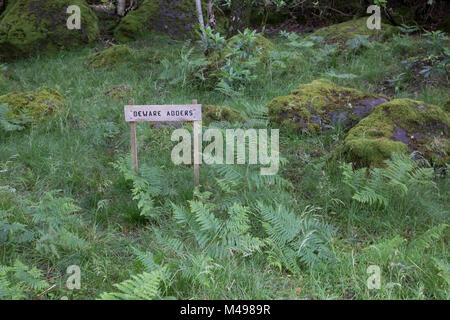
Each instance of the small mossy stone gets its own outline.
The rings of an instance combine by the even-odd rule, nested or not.
[[[397,32],[395,27],[381,23],[381,30],[370,30],[367,26],[367,18],[360,18],[351,20],[341,23],[322,28],[314,32],[312,36],[318,37],[322,37],[327,44],[337,44],[343,47],[347,41],[353,39],[358,35],[363,36],[369,36],[369,40],[385,40],[391,37],[395,33]]]
[[[0,104],[7,104],[11,113],[11,119],[26,119],[32,121],[38,121],[44,117],[52,114],[62,108],[64,103],[64,98],[57,90],[45,87],[36,90],[25,92],[15,92],[9,93],[0,97]]]
[[[363,118],[369,115],[372,109],[376,106],[388,101],[386,97],[379,95],[368,94],[358,90],[350,88],[340,87],[326,79],[319,79],[307,84],[301,85],[287,96],[279,97],[275,98],[268,104],[269,118],[272,124],[290,132],[294,131],[299,132],[304,131],[314,134],[327,129],[331,126],[340,125],[347,129],[351,128]]]
[[[214,122],[219,122],[224,121],[234,123],[244,121],[239,111],[236,110],[229,107],[212,105],[202,105],[202,116],[203,124],[206,126]]]
[[[94,69],[114,66],[118,64],[123,63],[129,60],[132,56],[132,52],[127,46],[123,45],[117,45],[109,48],[103,51],[97,52],[85,58],[86,62],[86,67],[89,68],[94,68]]]
[[[22,0],[17,0],[9,5],[3,14],[0,23],[0,59],[7,60],[34,55],[54,52],[61,48],[66,48],[83,45],[91,42],[97,40],[99,36],[98,21],[97,17],[83,0],[42,0],[38,1]],[[75,5],[80,8],[81,20],[81,29],[77,29],[69,30],[67,26],[67,20],[69,16],[66,11],[70,5]]]
[[[349,132],[344,141],[343,150],[348,160],[354,162],[358,167],[369,166],[383,166],[383,161],[389,158],[393,152],[400,153],[416,152],[430,161],[437,167],[449,162],[449,136],[450,118],[449,114],[438,107],[433,105],[428,105],[422,102],[408,99],[396,99],[376,107],[369,116],[363,119],[353,128]]]

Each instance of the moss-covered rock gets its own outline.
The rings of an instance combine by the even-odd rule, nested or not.
[[[103,51],[97,52],[93,54],[88,56],[85,58],[86,62],[86,68],[101,68],[113,66],[127,61],[132,57],[132,52],[127,46],[123,45],[117,45],[109,48]]]
[[[138,9],[127,14],[121,21],[114,31],[114,36],[117,42],[124,42],[136,39],[139,34],[146,30],[153,30],[168,34],[174,38],[187,38],[193,35],[198,24],[196,10],[195,1],[189,0],[144,0]],[[224,27],[224,19],[218,12],[217,17],[218,21],[217,26],[218,30]],[[206,10],[206,2],[204,1],[203,9]]]
[[[84,44],[91,42],[97,39],[99,35],[99,31],[97,23],[97,18],[83,0],[17,0],[9,5],[1,17],[0,26],[0,59],[10,60],[15,58],[51,52],[63,47],[66,48]],[[70,16],[66,12],[68,6],[76,5],[80,8],[81,14],[81,29],[68,30],[67,26],[67,20]]]
[[[450,162],[449,154],[450,150],[449,137],[450,115],[439,107],[408,99],[396,99],[376,107],[369,116],[362,120],[353,128],[349,132],[344,142],[343,149],[346,156],[358,166],[382,166],[384,160],[389,158],[393,152],[400,153],[406,153],[415,151],[431,161],[435,165],[439,166]]]
[[[234,123],[244,121],[239,111],[228,107],[212,105],[202,105],[202,116],[203,124],[207,126],[213,122],[217,122],[224,121]]]
[[[342,87],[336,85],[330,81],[325,79],[318,79],[309,84],[300,85],[297,89],[293,90],[290,95],[279,97],[274,99],[268,104],[269,116],[271,122],[281,128],[297,132],[305,130],[310,133],[316,133],[326,129],[334,125],[340,125],[346,128],[351,128],[363,118],[369,115],[373,108],[378,105],[388,101],[384,96],[368,94],[355,89]]]
[[[343,47],[347,41],[353,39],[357,36],[369,36],[369,40],[383,40],[387,39],[393,35],[396,31],[395,27],[381,23],[381,30],[370,30],[367,26],[367,18],[354,19],[341,23],[322,28],[313,33],[311,36],[322,37],[327,44],[337,44]]]
[[[155,16],[159,10],[159,2],[157,1],[145,0],[139,7],[137,10],[132,11],[122,18],[118,26],[115,28],[114,33],[115,40],[119,42],[125,42],[130,41],[135,39],[137,35],[141,33],[146,26],[148,26],[148,22],[151,18]]]
[[[9,93],[0,97],[0,104],[7,104],[11,112],[10,119],[26,119],[30,121],[37,121],[48,115],[52,114],[62,108],[64,103],[64,98],[59,92],[53,89],[44,87],[36,90],[25,92],[15,92]]]

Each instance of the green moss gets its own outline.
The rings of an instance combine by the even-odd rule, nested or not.
[[[0,58],[7,60],[31,55],[39,53],[53,52],[62,47],[71,47],[88,43],[98,39],[99,33],[97,22],[97,18],[84,1],[80,0],[16,0],[13,4],[9,6],[2,16],[0,23]],[[76,5],[80,7],[81,15],[81,30],[69,30],[66,24],[69,16],[66,12],[67,7],[71,5]]]
[[[233,109],[228,107],[212,105],[202,105],[202,116],[203,124],[207,126],[213,122],[225,121],[232,123],[244,121],[239,111]]]
[[[289,96],[275,98],[268,104],[269,116],[271,122],[275,124],[280,124],[282,128],[286,128],[290,131],[298,131],[305,130],[311,133],[316,133],[327,128],[331,125],[341,124],[345,127],[351,127],[357,123],[360,119],[368,115],[374,106],[378,105],[387,101],[383,96],[367,94],[356,89],[340,87],[328,80],[324,79],[318,79],[309,84],[300,85],[297,89],[293,90]]]
[[[147,0],[142,3],[137,10],[131,12],[121,19],[120,24],[115,28],[114,32],[114,36],[117,42],[126,42],[131,40],[135,40],[137,35],[141,33],[144,29],[143,28],[151,17],[155,16],[159,9],[159,3],[152,1]]]
[[[63,96],[57,91],[53,89],[44,87],[33,91],[23,92],[15,92],[9,93],[0,97],[0,104],[6,103],[11,111],[11,118],[20,119],[28,119],[32,121],[36,121],[41,119],[45,116],[52,114],[62,108],[64,101]]]
[[[367,26],[367,18],[365,17],[363,18],[350,20],[342,23],[336,24],[326,27],[319,29],[311,35],[321,37],[329,44],[336,44],[344,45],[347,41],[352,39],[359,35],[367,35],[372,40],[384,40],[392,36],[396,31],[395,27],[385,24],[381,24],[381,30],[370,30]]]
[[[450,119],[449,115],[437,106],[427,105],[422,102],[408,99],[397,99],[376,107],[369,116],[359,122],[354,128],[350,130],[344,142],[344,152],[349,159],[360,166],[383,166],[383,161],[391,156],[392,152],[406,152],[417,151],[438,166],[449,161],[448,139],[449,135]]]
[[[128,61],[132,55],[131,50],[127,46],[123,45],[117,45],[109,48],[103,51],[95,53],[85,58],[86,60],[86,67],[91,68],[101,68],[113,66]]]

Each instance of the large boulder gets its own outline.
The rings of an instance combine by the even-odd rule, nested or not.
[[[0,59],[6,60],[54,51],[62,47],[66,48],[89,43],[97,39],[99,35],[99,31],[96,16],[87,5],[84,0],[16,0],[9,4],[5,12],[1,15],[0,26]],[[67,21],[70,15],[66,11],[69,5],[76,5],[80,8],[81,14],[81,29],[68,30],[67,26]]]
[[[436,106],[425,104],[424,102],[407,99],[396,99],[376,107],[369,116],[362,120],[353,128],[349,132],[344,141],[343,150],[346,156],[358,166],[382,166],[384,160],[389,158],[393,152],[402,153],[416,152],[438,166],[449,163],[450,159],[449,155],[450,151],[449,137],[450,117],[449,113]]]
[[[114,31],[114,36],[117,42],[124,42],[136,39],[139,34],[146,30],[153,30],[168,34],[174,38],[182,39],[192,36],[197,28],[198,24],[195,1],[189,0],[144,0],[137,10],[132,11],[124,17]],[[223,23],[223,19],[218,14],[219,20],[219,28]],[[206,9],[206,4],[202,7]]]
[[[12,92],[2,96],[0,96],[0,104],[7,104],[10,111],[9,115],[10,119],[25,120],[33,122],[37,121],[60,110],[63,106],[64,102],[63,96],[57,91],[53,89],[44,87],[36,90],[24,92]]]
[[[288,96],[284,96],[273,99],[268,105],[269,115],[270,121],[276,126],[289,131],[316,133],[336,125],[340,125],[347,129],[352,127],[363,118],[369,115],[374,107],[388,101],[386,97],[379,95],[368,94],[358,90],[350,88],[340,87],[328,80],[324,79],[320,79],[308,84],[300,85],[297,89],[293,90]]]
[[[358,36],[368,36],[368,40],[383,40],[387,39],[397,32],[395,27],[381,23],[381,30],[370,30],[367,26],[367,17],[363,18],[355,19],[341,23],[322,28],[314,32],[311,36],[323,38],[327,44],[336,44],[342,47],[345,46],[346,42],[353,39]]]

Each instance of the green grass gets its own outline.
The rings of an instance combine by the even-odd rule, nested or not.
[[[281,136],[281,153],[288,161],[279,174],[292,182],[293,187],[288,196],[273,192],[274,203],[283,201],[293,212],[300,213],[308,206],[313,206],[320,218],[336,230],[331,245],[336,261],[313,269],[301,264],[299,271],[294,273],[269,263],[267,249],[247,257],[238,254],[219,259],[207,259],[196,243],[174,220],[169,201],[185,207],[193,197],[193,169],[188,166],[175,167],[170,160],[170,152],[175,143],[170,142],[171,129],[153,130],[146,124],[138,124],[139,163],[143,165],[160,167],[166,175],[165,180],[172,194],[156,198],[159,212],[156,218],[143,218],[131,194],[132,184],[112,164],[129,153],[129,127],[123,118],[123,106],[132,98],[136,104],[182,104],[197,99],[202,104],[225,105],[241,111],[262,110],[272,98],[288,94],[290,90],[330,73],[358,75],[353,79],[329,79],[344,85],[370,92],[383,91],[383,81],[403,72],[401,61],[409,54],[414,56],[424,39],[402,37],[366,50],[361,53],[328,57],[323,63],[314,63],[315,50],[301,52],[286,45],[282,39],[275,39],[277,51],[289,54],[288,68],[283,69],[274,64],[256,71],[258,78],[244,88],[239,96],[231,97],[214,90],[196,86],[187,78],[187,86],[158,79],[165,66],[154,58],[156,44],[159,49],[158,55],[174,63],[179,59],[183,44],[158,35],[152,35],[129,44],[135,51],[132,59],[115,67],[93,70],[84,68],[84,57],[95,51],[92,47],[62,53],[56,56],[31,58],[6,65],[10,79],[0,92],[29,90],[42,86],[52,87],[65,95],[65,107],[62,112],[22,132],[0,133],[0,210],[11,215],[3,221],[23,224],[27,230],[37,235],[42,225],[32,221],[33,210],[49,191],[59,190],[56,196],[72,198],[80,209],[70,215],[78,225],[70,231],[86,241],[83,247],[59,246],[59,257],[37,248],[38,239],[20,242],[16,232],[11,243],[0,242],[0,265],[12,265],[17,259],[28,265],[39,268],[50,285],[57,285],[43,296],[28,287],[24,289],[29,298],[56,299],[66,296],[70,299],[97,299],[102,292],[117,290],[112,286],[148,269],[137,257],[134,249],[152,253],[156,264],[169,266],[170,273],[161,286],[161,295],[189,299],[449,299],[449,284],[433,262],[433,258],[446,262],[448,271],[448,229],[415,259],[393,254],[386,261],[370,254],[370,247],[399,236],[410,243],[431,228],[448,222],[449,178],[436,178],[438,190],[429,190],[420,196],[420,206],[412,197],[397,201],[385,209],[361,204],[351,200],[351,191],[342,181],[342,175],[336,159],[330,157],[330,152],[345,134],[339,128],[317,136]],[[408,97],[439,105],[448,98],[448,89],[445,84],[412,86],[411,76],[401,81],[395,97]],[[214,168],[201,166],[201,189],[213,191],[213,202],[225,201],[215,179],[220,176]],[[263,235],[261,224],[255,209],[242,195],[253,193],[243,185],[235,199],[251,207],[252,233]],[[375,264],[382,268],[382,290],[369,290],[366,285],[368,266]],[[66,267],[76,264],[81,268],[81,289],[72,291],[66,288]],[[104,93],[114,85],[126,85],[136,91],[120,100],[109,99]],[[184,249],[171,247],[169,238],[181,240]],[[393,249],[403,254],[407,250],[401,246]],[[385,287],[388,282],[395,283],[392,288]],[[195,271],[205,276],[192,276]]]

